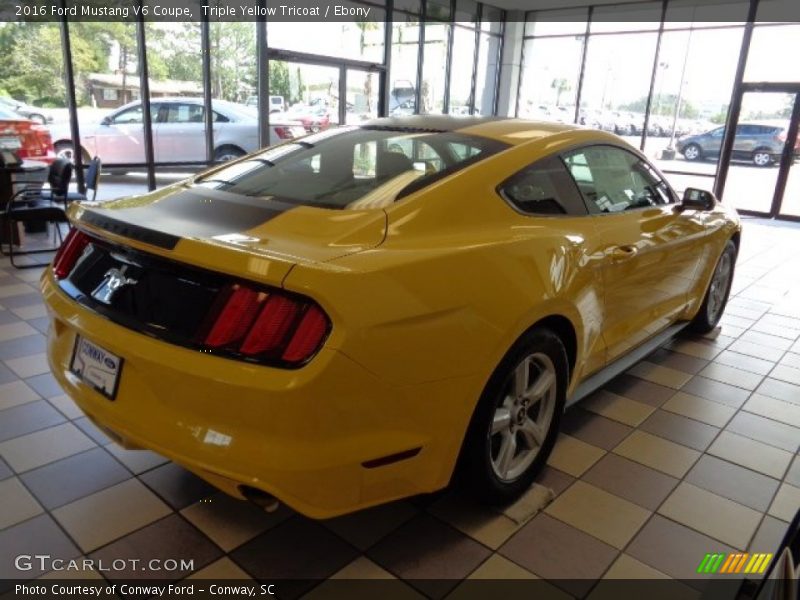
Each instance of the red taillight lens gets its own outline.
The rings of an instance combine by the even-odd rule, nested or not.
[[[205,339],[205,345],[215,348],[229,345],[242,339],[254,321],[260,306],[260,293],[242,286],[234,285],[228,289],[228,296],[223,308]]]
[[[240,349],[243,354],[252,355],[261,354],[273,351],[281,345],[295,320],[300,306],[291,299],[278,295],[271,295],[265,305],[260,315]]]
[[[304,315],[297,329],[282,356],[283,360],[293,363],[302,361],[309,357],[317,350],[328,330],[328,322],[327,318],[317,306],[310,306]]]
[[[58,250],[53,261],[53,268],[54,274],[57,279],[62,279],[68,276],[74,267],[77,261],[89,243],[90,239],[87,235],[77,229],[72,228]]]
[[[227,288],[223,293],[222,308],[215,318],[212,313],[213,324],[203,343],[207,347],[221,349],[248,357],[296,364],[304,362],[318,350],[331,327],[327,315],[316,305],[299,297],[284,295],[278,291],[258,292],[242,285],[235,285]]]
[[[279,139],[291,139],[294,137],[290,127],[280,126],[276,126],[274,127],[276,134]]]

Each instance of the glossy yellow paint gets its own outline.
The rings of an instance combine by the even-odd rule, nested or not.
[[[719,254],[740,226],[734,211],[721,205],[711,212],[677,211],[671,206],[595,216],[527,216],[514,211],[495,191],[498,184],[527,165],[551,153],[590,143],[625,144],[612,134],[510,120],[471,126],[464,131],[504,140],[514,146],[385,208],[349,212],[307,208],[292,210],[245,233],[247,242],[184,238],[169,252],[82,224],[83,206],[72,209],[71,219],[96,235],[177,260],[313,296],[331,317],[333,329],[321,352],[305,367],[292,371],[252,365],[176,347],[121,327],[75,304],[60,291],[50,272],[42,277],[42,290],[53,321],[47,350],[54,375],[87,415],[127,446],[150,448],[182,464],[235,496],[241,484],[263,489],[310,517],[328,517],[448,485],[477,398],[503,355],[526,330],[545,319],[566,338],[574,336],[570,390],[599,369],[675,321],[691,318],[698,310]],[[76,333],[125,358],[119,395],[113,403],[83,385],[68,369]],[[381,467],[365,468],[365,462],[419,447],[416,456]],[[137,199],[136,203],[165,202],[180,186]],[[119,219],[132,209],[130,201],[102,208]],[[617,249],[628,244],[638,249],[635,259],[621,260]]]

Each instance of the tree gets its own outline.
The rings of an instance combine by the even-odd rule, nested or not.
[[[567,79],[563,78],[557,78],[552,81],[551,86],[552,89],[556,90],[556,106],[560,106],[560,102],[562,94],[572,89],[571,85]]]

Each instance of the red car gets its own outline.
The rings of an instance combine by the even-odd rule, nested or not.
[[[285,114],[293,120],[300,121],[303,125],[307,132],[315,133],[328,128],[330,125],[330,116],[328,110],[324,107],[295,105]]]
[[[0,150],[10,150],[16,153],[21,159],[30,159],[50,163],[55,159],[54,147],[49,130],[43,125],[38,124],[0,106]]]

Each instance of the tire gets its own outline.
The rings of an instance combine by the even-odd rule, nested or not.
[[[726,306],[730,292],[734,273],[737,254],[737,248],[733,241],[728,240],[718,260],[710,281],[702,304],[697,314],[689,325],[689,329],[697,333],[704,334],[710,332],[717,326]]]
[[[241,149],[237,147],[229,145],[219,147],[215,152],[214,157],[215,162],[226,162],[243,156],[247,153]]]
[[[772,156],[768,149],[764,148],[759,148],[755,150],[754,149],[751,159],[754,165],[760,167],[768,167],[772,165],[773,161]]]
[[[321,131],[321,126],[319,122],[312,122],[310,126],[310,132],[313,133],[317,133]]]
[[[685,159],[689,161],[696,161],[702,159],[703,156],[701,148],[696,144],[691,143],[685,147],[682,153]]]
[[[45,125],[47,121],[44,115],[36,113],[34,113],[29,116],[29,119],[39,124]]]
[[[506,504],[514,500],[527,490],[543,467],[555,444],[565,403],[569,371],[569,366],[565,348],[558,336],[547,328],[533,328],[520,338],[507,353],[490,378],[480,398],[465,437],[458,473],[470,493],[480,501],[493,505]],[[549,385],[539,394],[533,395],[534,388],[546,385],[549,380]],[[516,377],[524,372],[527,384]],[[522,388],[528,399],[517,391]]]
[[[54,145],[54,149],[57,156],[61,158],[64,158],[74,164],[74,150],[72,142],[58,142]]]

